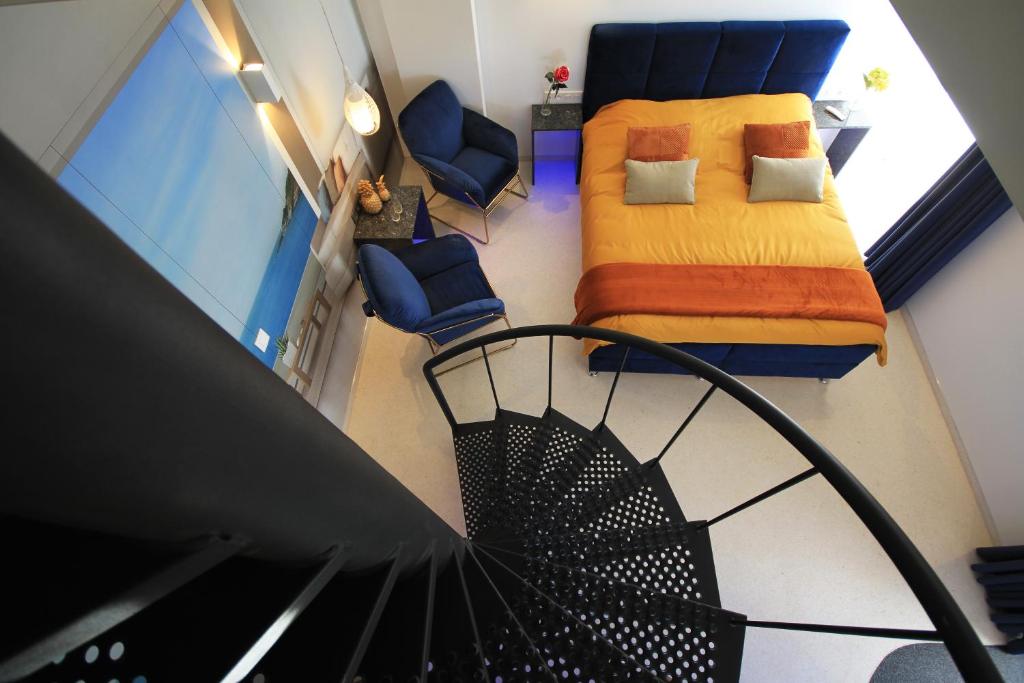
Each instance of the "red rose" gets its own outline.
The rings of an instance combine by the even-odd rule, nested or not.
[[[567,82],[570,76],[570,72],[568,66],[562,65],[556,68],[553,72],[553,77],[555,82],[559,83],[563,83]]]

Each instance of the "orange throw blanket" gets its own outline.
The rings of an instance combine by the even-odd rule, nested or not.
[[[610,316],[628,314],[818,319],[855,321],[873,323],[885,329],[887,320],[871,276],[864,270],[849,268],[769,265],[710,265],[607,263],[590,268],[581,278],[575,296],[577,315],[572,324],[586,325]]]

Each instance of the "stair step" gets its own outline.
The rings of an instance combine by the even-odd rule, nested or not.
[[[585,681],[628,680],[655,680],[659,679],[593,628],[553,601],[550,596],[530,585],[509,566],[478,546],[473,546],[477,557],[506,599],[520,623],[524,625],[531,639],[538,647],[548,667],[559,680]]]
[[[625,472],[601,486],[593,486],[578,493],[571,493],[563,506],[564,515],[552,516],[550,524],[544,529],[538,529],[536,533],[556,535],[589,531],[600,531],[613,528],[613,524],[620,522],[624,525],[639,526],[645,522],[651,525],[673,522],[666,514],[646,514],[638,517],[630,513],[632,508],[646,509],[645,499],[654,495],[648,484],[645,469],[640,466]],[[657,513],[657,508],[652,505],[650,510]]]
[[[540,656],[540,652],[486,573],[471,553],[467,552],[463,566],[464,574],[483,648],[483,654],[489,677],[493,681],[556,681],[557,679]]]
[[[621,528],[633,528],[685,522],[685,518],[660,466],[650,467],[640,464],[608,426],[603,426],[591,433],[582,450],[589,463],[575,474],[576,478],[560,502],[560,514],[548,516],[562,528],[580,528],[583,521],[590,529],[599,530]]]
[[[481,629],[490,673],[508,679],[507,661],[496,667],[490,657],[497,643],[513,636],[518,625],[539,649],[544,664],[561,680],[622,680],[652,676],[665,680],[737,680],[745,627],[730,622],[743,616],[721,610],[709,529],[701,522],[688,522],[659,464],[640,464],[604,422],[591,431],[550,407],[540,418],[502,410],[492,421],[456,426],[456,449],[464,501],[468,498],[467,527],[479,566],[467,576]],[[477,596],[488,577],[513,615],[494,621],[501,608],[490,598]],[[601,651],[601,665],[592,663],[586,650]],[[518,675],[536,681],[535,667],[528,677],[521,668]]]
[[[541,503],[535,499],[535,486],[541,475],[541,459],[538,455],[541,443],[546,443],[550,435],[550,429],[544,419],[503,410],[501,417],[505,432],[505,444],[504,455],[505,471],[501,481],[501,488],[498,494],[503,504],[499,511],[498,526],[510,527],[519,533],[526,528],[525,524],[533,515],[533,509]]]
[[[469,539],[494,541],[503,538],[553,532],[581,526],[577,523],[584,518],[588,527],[598,530],[685,522],[685,518],[660,468],[643,468],[606,425],[595,431],[588,430],[555,410],[549,410],[540,418],[503,410],[495,420],[461,425],[455,430],[456,452]],[[647,480],[641,487],[637,477]]]
[[[743,615],[700,603],[626,584],[620,581],[540,560],[535,560],[495,549],[494,553],[532,585],[552,598],[578,619],[600,633],[654,675],[673,680],[697,680],[738,681],[745,629],[736,623],[745,619]]]
[[[493,420],[459,425],[454,434],[456,457],[468,537],[473,538],[485,530],[503,534],[520,529],[519,519],[530,516],[528,512],[539,465],[533,455],[535,441],[541,437],[542,422],[540,418],[504,410]],[[494,527],[501,527],[509,531],[496,532]]]
[[[540,536],[522,540],[523,554],[590,572],[627,583],[720,607],[720,602],[709,531],[700,529],[700,522],[681,523],[636,529],[615,529],[557,536]]]

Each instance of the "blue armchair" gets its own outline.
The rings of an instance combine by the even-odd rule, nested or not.
[[[438,79],[414,98],[399,115],[399,127],[403,138],[413,158],[425,172],[434,190],[427,203],[440,193],[482,211],[485,236],[483,240],[433,215],[434,219],[484,244],[489,243],[488,216],[510,193],[527,200],[529,194],[520,176],[517,141],[513,133],[478,113],[461,105],[449,85]],[[523,193],[512,190],[518,184]]]
[[[496,296],[480,266],[476,252],[468,240],[460,235],[449,235],[401,249],[393,253],[377,245],[364,245],[358,250],[357,272],[367,300],[362,306],[366,314],[402,331],[422,335],[428,342],[432,353],[436,355],[441,346],[478,328],[501,319],[510,328],[503,301]]]

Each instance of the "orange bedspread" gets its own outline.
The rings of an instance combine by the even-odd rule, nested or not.
[[[575,296],[577,316],[573,324],[586,325],[611,315],[634,314],[677,315],[712,315],[858,321],[886,327],[887,319],[871,277],[866,271],[846,268],[790,266],[670,265],[658,264],[610,263],[591,268],[580,280]]]
[[[744,169],[743,129],[745,123],[781,123],[799,120],[812,120],[810,157],[821,157],[824,153],[813,123],[811,101],[802,93],[663,102],[624,100],[604,107],[583,127],[584,147],[580,193],[582,233],[582,273],[613,263],[664,265],[784,266],[864,270],[864,264],[846,219],[830,172],[826,173],[823,203],[779,202],[748,203]],[[822,345],[875,344],[879,363],[885,364],[886,350],[884,326],[859,320],[716,314],[662,314],[622,312],[594,320],[593,326],[619,330],[663,342]],[[632,126],[664,126],[691,123],[690,158],[698,158],[695,205],[627,205],[623,203],[628,128]],[[588,339],[583,348],[587,354],[599,344]]]

